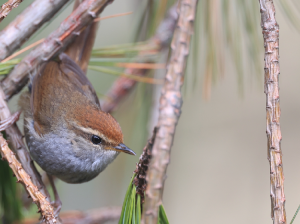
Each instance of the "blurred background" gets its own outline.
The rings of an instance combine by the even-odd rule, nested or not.
[[[219,0],[200,0],[198,4],[197,18],[183,90],[183,104],[182,113],[177,128],[164,190],[163,203],[170,223],[271,223],[270,213],[269,168],[267,152],[265,95],[263,85],[263,41],[260,25],[259,1]],[[139,83],[131,94],[119,106],[113,114],[122,127],[125,143],[137,153],[135,157],[122,154],[95,179],[85,184],[71,185],[58,180],[57,186],[63,204],[62,211],[73,210],[86,210],[106,206],[122,205],[127,187],[146,141],[157,119],[153,113],[157,105],[160,87],[151,84]],[[299,161],[300,153],[299,143],[300,139],[300,80],[299,67],[300,35],[298,27],[300,3],[296,1],[284,1],[274,0],[276,9],[276,19],[280,26],[280,87],[283,164],[284,170],[287,220],[290,221],[300,202],[300,165]],[[166,11],[162,3],[166,3],[166,9],[171,5],[171,1],[158,1],[116,0],[103,11],[103,16],[132,11],[131,15],[104,20],[100,24],[94,48],[146,40],[150,38]],[[89,70],[88,75],[100,97],[104,95],[117,77]],[[31,38],[25,46],[47,36],[72,12],[72,2],[46,27]],[[24,1],[0,23],[1,30],[17,15],[33,1]],[[152,24],[147,26],[147,21],[142,25],[147,32],[140,32],[139,23],[147,10],[149,2],[153,2],[153,7],[155,18],[149,17]],[[160,78],[164,76],[166,70],[156,70],[150,75]],[[9,104],[12,111],[17,111],[17,95]],[[22,213],[29,217],[36,208],[34,204],[32,209]],[[164,52],[158,62],[164,62],[169,52]],[[300,223],[299,216],[294,223]],[[1,5],[6,1],[0,0]]]

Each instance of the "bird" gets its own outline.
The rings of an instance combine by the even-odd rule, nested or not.
[[[22,96],[21,103],[21,107],[24,112],[25,125],[24,129],[26,142],[33,160],[45,171],[49,174],[58,178],[68,183],[81,183],[86,182],[94,178],[101,172],[115,159],[119,152],[124,152],[135,156],[135,153],[123,143],[123,134],[120,126],[116,120],[108,113],[102,111],[94,88],[78,65],[69,57],[65,53],[61,53],[57,59],[49,61],[40,73],[35,75],[32,81],[31,93]]]
[[[29,90],[21,95],[19,102],[20,109],[24,112],[24,127],[25,139],[32,159],[47,173],[53,189],[58,213],[61,207],[61,203],[51,176],[55,176],[65,182],[73,184],[83,183],[91,180],[104,170],[117,156],[121,152],[133,155],[136,153],[124,144],[123,135],[121,128],[119,124],[112,115],[101,110],[100,103],[94,88],[91,83],[85,75],[98,24],[94,23],[85,29],[65,51],[65,53],[61,53],[56,57],[44,63],[35,73],[30,79]],[[74,8],[79,4],[79,1],[76,1]]]

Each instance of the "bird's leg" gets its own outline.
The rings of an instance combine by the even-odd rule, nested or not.
[[[54,194],[54,198],[55,200],[56,201],[52,202],[52,205],[56,208],[55,213],[54,213],[57,218],[58,216],[62,206],[62,203],[59,196],[56,188],[55,185],[52,175],[51,175],[47,173],[48,178],[52,188]]]

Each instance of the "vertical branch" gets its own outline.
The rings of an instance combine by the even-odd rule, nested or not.
[[[160,107],[158,125],[159,129],[157,133],[152,152],[152,157],[146,179],[148,183],[146,194],[146,198],[142,222],[147,224],[157,223],[158,219],[158,208],[161,203],[164,183],[167,166],[169,164],[171,145],[172,147],[176,126],[181,112],[182,98],[180,90],[183,83],[187,59],[189,52],[190,39],[193,31],[193,22],[195,18],[197,0],[181,0],[179,4],[179,17],[173,38],[171,46],[172,51],[164,84],[160,100]]]
[[[279,93],[279,87],[278,80],[280,71],[279,64],[279,27],[275,18],[275,8],[272,0],[259,0],[261,16],[261,24],[264,41],[265,53],[265,58],[264,56],[265,63],[264,67],[265,77],[266,110],[267,116],[267,127],[266,134],[267,132],[268,159],[270,163],[270,177],[271,215],[274,224],[286,223],[284,185],[284,177],[282,163],[281,140],[282,139],[280,127],[280,116]]]

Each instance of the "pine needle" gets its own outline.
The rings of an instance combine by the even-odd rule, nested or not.
[[[298,208],[295,213],[292,220],[291,220],[290,224],[292,224],[294,221],[300,209],[300,205],[299,204]]]

